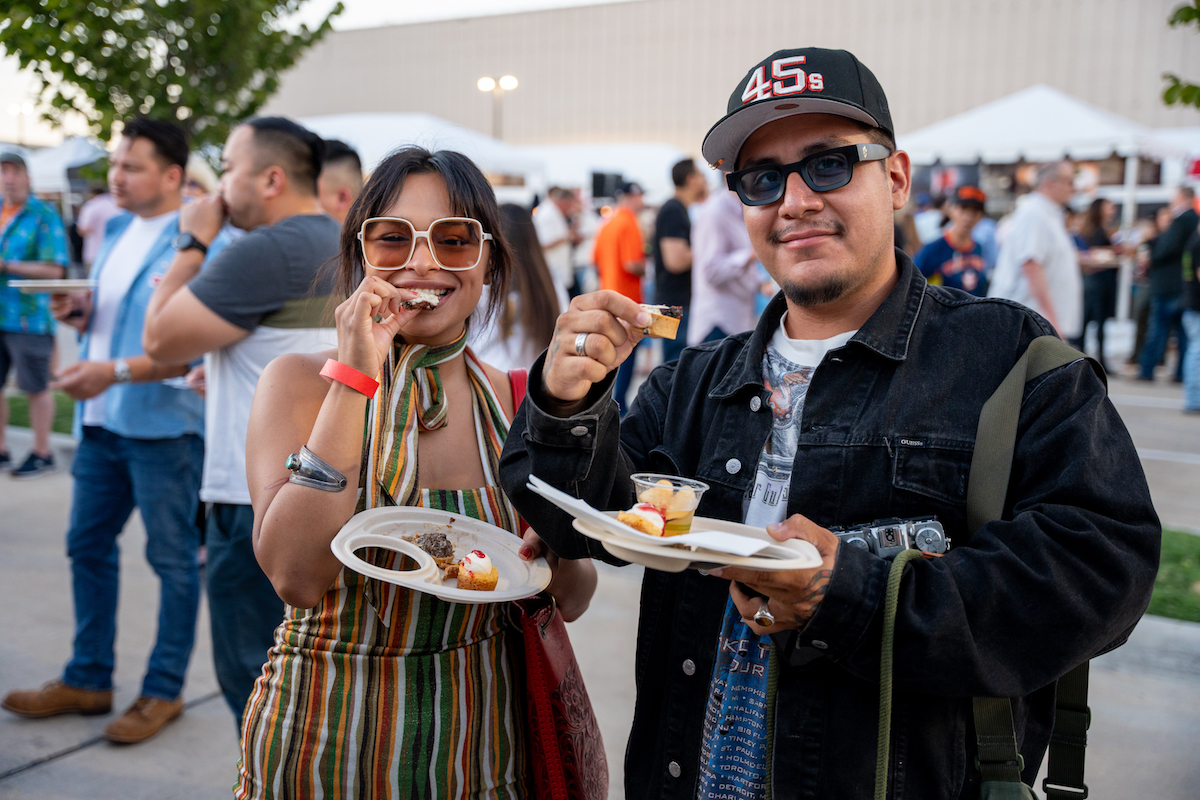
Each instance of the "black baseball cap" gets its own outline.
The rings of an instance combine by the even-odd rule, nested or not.
[[[883,130],[894,138],[893,124],[884,92],[874,75],[849,51],[817,48],[802,48],[777,51],[750,69],[729,98],[726,115],[708,131],[702,145],[702,154],[710,165],[725,172],[733,171],[742,146],[754,131],[772,121],[789,116],[810,113],[823,113],[843,116]]]
[[[644,192],[638,183],[634,182],[623,182],[615,189],[615,196],[619,197],[630,194],[641,194]]]

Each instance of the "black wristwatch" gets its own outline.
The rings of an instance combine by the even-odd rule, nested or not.
[[[195,249],[200,251],[202,255],[207,255],[208,246],[196,238],[192,233],[182,231],[177,233],[172,242],[174,247],[177,251],[181,251],[189,249]]]

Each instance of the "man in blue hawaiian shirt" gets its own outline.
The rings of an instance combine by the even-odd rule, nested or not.
[[[54,341],[54,324],[46,295],[25,295],[9,285],[9,279],[51,279],[64,277],[68,258],[66,234],[60,217],[51,206],[32,196],[28,168],[22,156],[13,152],[0,153],[3,203],[0,207],[0,385],[6,380],[11,367],[16,369],[18,389],[28,394],[30,422],[34,437],[33,447],[26,460],[11,474],[16,478],[31,478],[54,470],[49,438],[54,412],[54,399],[48,386]],[[12,462],[5,439],[5,428],[9,416],[7,400],[0,396],[0,469],[12,469]]]

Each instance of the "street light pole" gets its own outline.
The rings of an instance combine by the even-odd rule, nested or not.
[[[513,75],[504,75],[497,81],[485,76],[479,79],[477,86],[481,92],[491,92],[493,109],[492,120],[492,136],[497,139],[502,139],[502,114],[503,94],[518,87],[518,81]]]

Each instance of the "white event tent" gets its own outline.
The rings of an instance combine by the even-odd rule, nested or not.
[[[324,138],[343,140],[358,152],[365,170],[369,173],[387,154],[400,147],[413,144],[434,150],[445,149],[457,151],[472,159],[489,176],[519,177],[524,179],[525,187],[499,185],[496,189],[500,201],[528,199],[530,184],[535,184],[543,169],[542,163],[527,152],[497,139],[428,114],[418,113],[375,113],[371,112],[303,117],[297,121]]]

